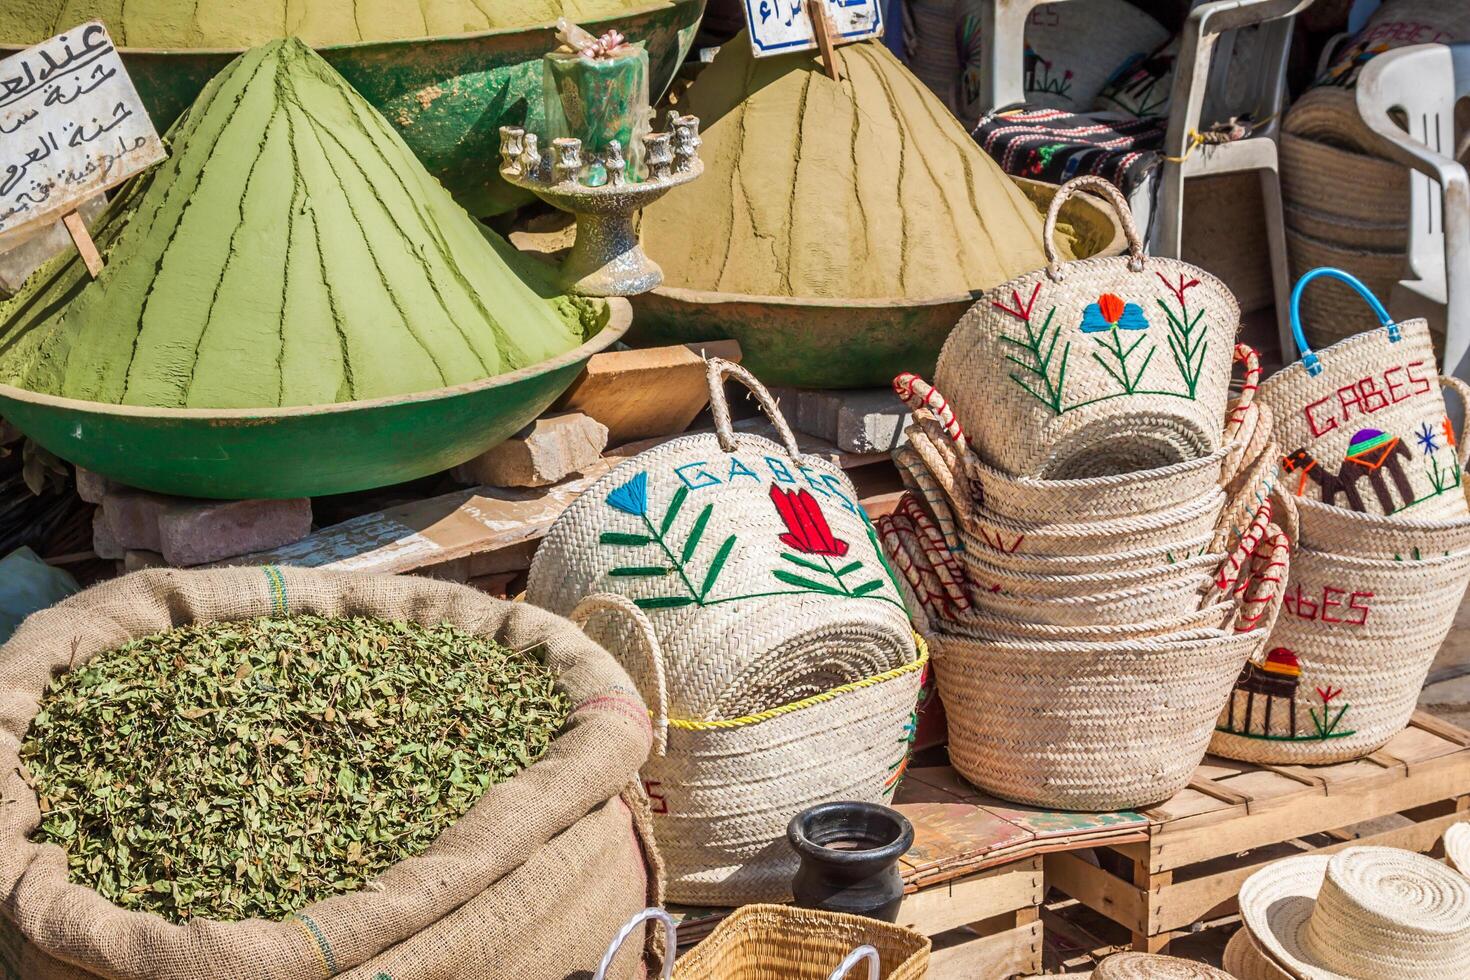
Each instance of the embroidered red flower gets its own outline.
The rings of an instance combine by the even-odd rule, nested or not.
[[[780,540],[789,547],[803,553],[833,557],[843,557],[849,549],[848,543],[835,538],[815,498],[805,489],[783,491],[773,484],[770,489],[770,496],[787,528],[787,532],[780,535]]]

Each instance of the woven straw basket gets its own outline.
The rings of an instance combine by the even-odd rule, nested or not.
[[[1166,636],[1095,643],[1060,642],[982,641],[946,634],[935,645],[935,672],[948,717],[951,762],[966,779],[988,792],[1013,801],[1049,808],[1092,811],[1135,808],[1164,800],[1183,788],[1206,751],[1220,706],[1245,662],[1259,645],[1261,637],[1208,629]]]
[[[743,716],[711,721],[678,717],[669,699],[670,662],[648,614],[626,596],[604,592],[587,597],[570,614],[591,635],[607,635],[611,626],[631,626],[634,639],[613,649],[652,708],[655,742],[640,775],[653,805],[654,832],[665,865],[669,900],[687,904],[733,906],[754,901],[787,901],[798,860],[784,838],[791,815],[817,803],[837,799],[888,803],[903,771],[913,733],[912,720],[927,661],[921,640],[919,657],[900,667]]]
[[[1285,600],[1262,657],[1245,668],[1219,717],[1210,751],[1229,758],[1261,763],[1329,763],[1361,757],[1379,748],[1408,723],[1429,668],[1453,621],[1470,578],[1470,550],[1415,559],[1349,557],[1300,547],[1293,554]]]
[[[1168,549],[1175,557],[1188,553],[1192,543],[1201,539],[1208,541],[1220,517],[1227,499],[1225,492],[1217,487],[1175,508],[1141,515],[1075,523],[1021,522],[995,517],[980,507],[961,517],[962,535],[967,555],[986,556],[995,553],[1014,555],[1079,557],[1099,554],[1120,546],[1129,549]]]
[[[1057,479],[1095,477],[1160,467],[1210,454],[1220,448],[1239,307],[1225,286],[1207,272],[1177,260],[1145,257],[1126,203],[1113,185],[1101,178],[1084,175],[1059,188],[1043,228],[1049,267],[1011,281],[986,293],[961,319],[941,352],[936,371],[936,386],[966,398],[955,403],[955,416],[975,441],[978,456],[1009,474]],[[1059,262],[1052,238],[1061,204],[1081,189],[1095,190],[1114,205],[1129,242],[1129,256]]]
[[[1298,541],[1302,547],[1339,555],[1373,558],[1411,559],[1470,550],[1470,518],[1445,521],[1418,520],[1395,516],[1386,518],[1329,506],[1305,497],[1290,498],[1300,525]]]
[[[588,594],[611,591],[628,597],[651,618],[667,672],[668,711],[681,719],[720,719],[744,716],[911,664],[916,659],[907,612],[853,486],[837,467],[816,457],[802,456],[767,391],[743,368],[712,358],[708,374],[716,433],[681,436],[624,462],[580,496],[551,527],[532,564],[526,596],[530,602],[566,616]],[[721,386],[727,374],[748,385],[775,425],[781,445],[756,436],[734,434]],[[592,637],[614,652],[638,641],[632,623],[607,619],[593,628]]]
[[[1206,964],[1164,955],[1135,952],[1121,952],[1112,955],[1103,960],[1092,973],[1091,980],[1238,980],[1229,974]]]
[[[1424,520],[1456,520],[1469,515],[1461,485],[1468,444],[1457,447],[1446,412],[1427,325],[1421,318],[1395,324],[1372,293],[1351,275],[1334,269],[1317,269],[1300,278],[1292,294],[1291,324],[1303,357],[1263,383],[1259,397],[1272,408],[1276,440],[1284,454],[1282,482],[1290,493],[1369,513],[1401,515]],[[1306,285],[1321,277],[1337,279],[1359,292],[1383,326],[1313,353],[1303,334],[1299,305]],[[1464,399],[1463,386],[1451,384],[1452,389]]]
[[[661,976],[666,980],[918,980],[928,976],[931,940],[911,929],[856,915],[778,905],[754,904],[739,909],[719,923],[710,935],[676,962],[666,952]],[[613,941],[606,958],[609,962],[629,935],[638,932],[645,920],[656,919],[664,925],[665,949],[672,949],[676,934],[673,919],[661,909],[649,909],[629,922]]]
[[[1110,570],[1090,573],[1044,574],[998,568],[967,552],[963,557],[969,581],[982,599],[976,604],[984,606],[983,597],[996,593],[1045,599],[1090,596],[1137,588],[1178,586],[1181,590],[1201,594],[1225,556],[1221,554],[1201,554],[1140,568]]]

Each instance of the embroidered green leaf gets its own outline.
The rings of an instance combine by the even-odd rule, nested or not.
[[[689,493],[687,486],[680,486],[671,501],[662,521],[660,529],[660,535],[667,534]]]
[[[882,587],[882,581],[876,579],[858,586],[852,590],[852,595],[857,596],[866,595]]]
[[[823,566],[788,553],[783,553],[780,557],[796,565],[816,572],[823,575],[830,574],[829,569]]]
[[[672,573],[672,569],[660,566],[637,566],[633,567],[620,567],[612,569],[608,572],[608,576],[619,577],[662,577]]]
[[[848,574],[862,567],[862,561],[854,561],[836,570],[835,574],[840,577]]]
[[[635,599],[635,605],[640,608],[647,609],[675,608],[689,605],[695,602],[693,598],[685,596],[660,596]]]
[[[730,535],[721,545],[712,561],[709,569],[701,586],[700,594],[701,599],[708,595],[725,563],[736,541],[736,535]]]
[[[772,573],[777,579],[787,584],[811,591],[841,596],[841,592],[829,586],[812,581],[782,569],[774,569]]]
[[[713,505],[709,503],[701,512],[691,530],[682,551],[681,560],[686,563],[691,559],[701,539],[712,513]]]
[[[639,546],[652,543],[653,539],[645,535],[606,531],[601,534],[599,541],[602,545]]]

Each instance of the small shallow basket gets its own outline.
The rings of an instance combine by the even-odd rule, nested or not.
[[[1263,383],[1259,397],[1273,409],[1276,440],[1283,454],[1283,483],[1289,493],[1368,513],[1397,515],[1424,520],[1455,520],[1470,516],[1462,490],[1462,475],[1470,445],[1462,438],[1457,448],[1447,415],[1427,322],[1421,318],[1395,323],[1371,291],[1355,277],[1336,269],[1320,268],[1307,273],[1296,283],[1291,300],[1291,325],[1303,357]],[[1308,284],[1323,278],[1345,282],[1365,300],[1383,328],[1360,333],[1315,353],[1306,342],[1300,315],[1301,298]],[[1447,378],[1446,386],[1465,400],[1466,388]]]
[[[707,373],[716,432],[681,436],[625,461],[585,491],[553,524],[534,557],[527,587],[527,601],[566,616],[587,595],[606,591],[625,595],[648,615],[665,661],[669,712],[680,718],[712,720],[745,716],[913,663],[915,654],[907,612],[854,487],[838,467],[817,457],[802,455],[768,392],[740,366],[712,358]],[[734,432],[722,386],[727,374],[747,385],[774,424],[781,443]],[[627,621],[600,621],[592,637],[615,651],[638,641]]]
[[[1032,556],[1059,556],[1082,557],[1105,554],[1111,550],[1170,549],[1175,556],[1189,553],[1190,542],[1211,537],[1227,501],[1225,491],[1216,487],[1177,507],[1147,514],[1076,523],[1022,522],[1000,518],[981,508],[974,508],[961,518],[961,536],[967,554],[984,556],[994,552]]]
[[[1022,622],[1056,626],[1114,627],[1181,616],[1198,610],[1202,603],[1202,593],[1209,576],[1203,574],[1197,578],[1187,578],[1111,592],[1057,597],[1028,596],[972,589],[974,608],[981,612]]]
[[[982,641],[945,633],[936,638],[935,671],[948,719],[950,760],[959,773],[980,788],[1008,800],[1053,809],[1098,811],[1137,808],[1166,799],[1184,787],[1206,751],[1220,707],[1241,669],[1265,636],[1199,629],[1169,636],[1096,643],[1044,641]]]
[[[943,626],[946,634],[980,640],[1021,640],[1063,642],[1109,642],[1127,639],[1158,637],[1204,629],[1220,629],[1234,617],[1237,608],[1233,602],[1221,601],[1194,611],[1163,619],[1113,626],[1097,627],[1082,625],[1052,625],[1015,621],[976,610],[945,620]]]
[[[921,980],[929,974],[930,939],[910,929],[866,917],[828,911],[756,903],[739,909],[720,922],[707,938],[676,962],[671,952],[677,932],[672,918],[661,909],[648,909],[633,918],[615,938],[603,961],[610,964],[622,943],[648,920],[658,920],[664,928],[665,950],[661,977],[665,980],[903,980]],[[601,969],[593,980],[604,980]],[[854,968],[866,964],[866,970],[854,972]]]
[[[1178,260],[1146,257],[1125,200],[1112,184],[1097,176],[1082,176],[1062,185],[1048,213],[1043,238],[1049,266],[989,290],[959,321],[942,350],[936,370],[936,385],[958,398],[954,411],[983,458],[1008,474],[1056,479],[1095,477],[1161,467],[1206,456],[1220,448],[1235,339],[1240,320],[1239,306],[1225,285],[1205,271]],[[1060,262],[1052,239],[1060,204],[1082,188],[1096,191],[1116,208],[1129,241],[1129,256]]]
[[[673,717],[669,698],[670,658],[646,612],[625,596],[605,592],[587,597],[569,615],[592,636],[607,635],[613,622],[631,628],[632,640],[610,648],[650,705],[654,731],[654,749],[640,773],[652,801],[654,832],[665,867],[669,900],[685,904],[731,906],[760,901],[788,901],[798,862],[785,837],[790,816],[820,802],[839,799],[888,804],[903,772],[913,734],[911,723],[928,658],[924,642],[914,637],[920,655],[906,665],[741,717],[707,720]]]
[[[1470,579],[1470,550],[1415,559],[1368,559],[1298,548],[1293,555],[1283,607],[1261,656],[1244,670],[1219,717],[1210,751],[1224,757],[1259,763],[1331,763],[1357,758],[1375,751],[1407,725],[1430,667],[1452,624]]]
[[[1003,552],[988,548],[982,553],[965,553],[966,565],[984,571],[1004,570],[1036,575],[1090,575],[1108,572],[1152,568],[1165,565],[1184,556],[1201,555],[1208,552],[1217,534],[1210,532],[1189,540],[1136,550],[1080,556],[1060,555],[1032,555],[1016,552]]]
[[[1091,596],[1130,589],[1164,588],[1168,587],[1193,588],[1196,593],[1202,593],[1225,556],[1221,554],[1203,554],[1146,567],[1081,574],[1038,574],[994,567],[968,552],[963,555],[968,578],[974,590],[982,597],[997,593],[1043,599]]]

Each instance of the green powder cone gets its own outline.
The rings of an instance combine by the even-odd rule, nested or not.
[[[0,44],[31,45],[91,19],[103,20],[115,42],[125,47],[179,49],[252,47],[285,35],[298,36],[311,46],[447,36],[550,24],[563,15],[574,22],[591,21],[659,5],[657,0],[359,0],[5,0],[0,3]]]
[[[657,202],[643,214],[644,249],[663,267],[667,286],[754,295],[838,298],[939,297],[986,289],[1047,264],[1042,249],[1042,218],[1023,193],[976,144],[953,115],[878,42],[838,47],[842,81],[831,80],[811,53],[755,59],[744,33],[726,44],[689,90],[687,110],[702,119],[704,177]]]
[[[508,246],[474,222],[424,169],[392,127],[311,49],[293,39],[271,43],[239,57],[212,81],[171,133],[172,158],[131,184],[112,204],[97,235],[107,265],[96,283],[87,283],[74,256],[51,263],[0,314],[0,379],[34,391],[106,403],[172,408],[259,408],[314,405],[427,391],[509,372],[556,356],[582,343],[578,306],[523,278]]]

